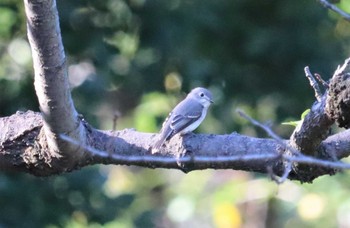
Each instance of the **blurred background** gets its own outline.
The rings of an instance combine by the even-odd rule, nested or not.
[[[243,109],[246,113],[262,122],[270,122],[277,133],[288,139],[294,127],[281,125],[282,121],[299,120],[302,112],[311,106],[315,100],[313,91],[304,75],[304,67],[308,65],[313,73],[318,73],[327,80],[339,65],[349,56],[350,42],[350,23],[324,8],[316,1],[272,0],[268,1],[252,0],[166,0],[105,0],[59,0],[58,5],[63,41],[69,65],[69,77],[76,109],[95,127],[101,129],[112,129],[114,116],[119,115],[117,129],[135,128],[139,131],[157,132],[169,110],[193,88],[199,86],[207,87],[213,92],[215,101],[205,121],[196,132],[222,134],[234,132],[257,137],[268,137],[260,130],[255,128],[237,115],[236,108]],[[209,170],[192,172],[185,175],[179,171],[159,169],[154,170],[134,167],[100,165],[85,168],[64,175],[40,178],[24,174],[1,172],[0,177],[0,227],[122,227],[222,227],[350,227],[350,184],[348,172],[316,179],[313,184],[304,184],[294,181],[287,181],[279,186],[264,174],[227,170],[217,171]],[[39,110],[33,86],[33,73],[30,49],[26,36],[26,27],[23,2],[18,0],[1,0],[0,8],[0,117],[7,116],[19,110]],[[350,1],[341,0],[337,5],[350,13]]]

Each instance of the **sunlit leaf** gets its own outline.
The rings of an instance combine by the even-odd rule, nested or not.
[[[234,204],[226,203],[220,203],[222,204],[214,205],[213,212],[213,219],[214,223],[217,228],[236,228],[241,227],[242,223],[242,221],[241,214],[239,210]]]
[[[302,123],[302,122],[307,114],[310,112],[310,109],[308,109],[304,111],[301,115],[301,120],[295,121],[283,122],[282,125],[288,125],[296,127],[301,123]]]

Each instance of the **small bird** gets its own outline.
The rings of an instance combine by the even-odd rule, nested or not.
[[[162,126],[159,136],[158,141],[153,145],[152,149],[152,153],[157,152],[161,148],[165,141],[169,141],[174,135],[178,134],[183,135],[187,133],[191,132],[197,128],[205,118],[208,108],[213,102],[211,92],[205,88],[197,87],[190,92],[185,99],[178,104],[169,114]]]

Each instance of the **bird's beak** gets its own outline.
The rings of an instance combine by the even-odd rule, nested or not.
[[[214,101],[210,99],[208,99],[211,104],[215,102]]]

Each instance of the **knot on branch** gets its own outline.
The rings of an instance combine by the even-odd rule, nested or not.
[[[339,127],[343,127],[347,129],[350,127],[350,73],[346,72],[342,72],[334,76],[331,80],[329,85],[328,98],[327,103],[328,103],[326,111],[330,118],[336,121],[336,122]]]

